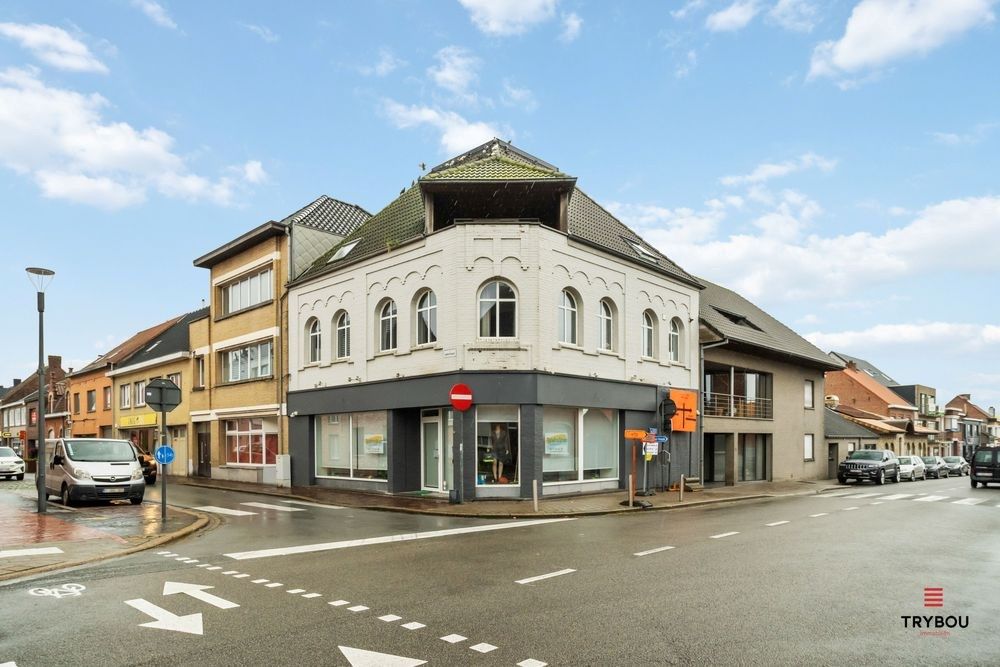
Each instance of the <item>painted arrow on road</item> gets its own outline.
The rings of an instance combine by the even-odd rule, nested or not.
[[[142,626],[199,635],[203,635],[202,614],[198,613],[184,616],[176,615],[143,599],[125,600],[126,604],[156,619],[155,621],[139,624]]]
[[[427,661],[417,659],[370,651],[344,646],[338,646],[340,650],[352,667],[414,667],[425,664]]]
[[[206,592],[206,590],[214,587],[210,586],[168,581],[164,583],[163,591],[163,595],[171,595],[179,593],[183,593],[221,609],[229,609],[239,607],[240,605]]]

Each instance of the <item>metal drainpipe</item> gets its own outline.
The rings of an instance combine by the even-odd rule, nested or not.
[[[714,343],[700,344],[699,349],[699,386],[702,390],[698,392],[699,416],[697,423],[697,429],[696,438],[699,444],[701,455],[701,467],[699,471],[699,477],[704,485],[705,481],[704,474],[704,434],[703,430],[704,408],[704,388],[702,384],[704,380],[704,350],[724,346],[729,343],[728,337]]]

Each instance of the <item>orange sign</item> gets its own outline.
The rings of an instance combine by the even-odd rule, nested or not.
[[[697,424],[697,393],[693,391],[679,390],[672,389],[669,393],[677,408],[676,414],[671,419],[671,427],[674,432],[695,432]]]
[[[636,429],[628,429],[624,431],[624,438],[632,440],[642,440],[647,435],[647,431]]]

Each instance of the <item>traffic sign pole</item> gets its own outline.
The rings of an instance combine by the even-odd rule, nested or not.
[[[161,480],[161,520],[166,521],[167,517],[167,482],[166,465],[161,463],[162,473],[160,476]],[[161,435],[159,448],[162,448],[166,441],[166,410],[161,408]]]
[[[457,425],[458,438],[453,438],[453,474],[455,478],[453,492],[449,494],[453,502],[459,504],[463,503],[464,479],[464,413],[472,406],[472,390],[468,385],[461,383],[454,384],[449,393],[449,399],[454,409],[458,412]]]

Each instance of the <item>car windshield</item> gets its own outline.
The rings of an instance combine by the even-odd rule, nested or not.
[[[135,454],[130,445],[127,441],[113,440],[82,439],[65,441],[66,450],[70,459],[79,462],[103,462],[135,460]]]
[[[883,458],[881,452],[872,450],[861,450],[852,452],[849,458],[852,460],[872,460],[879,461]]]
[[[903,456],[898,458],[898,462],[903,465],[909,465],[912,463],[910,457]]]
[[[943,458],[945,461],[951,463],[958,463],[961,461],[960,457],[956,456],[948,456]]]
[[[8,447],[0,447],[0,457],[14,457],[17,455],[12,448]]]
[[[928,464],[932,464],[936,463],[936,457],[922,457],[923,461]]]
[[[976,463],[989,463],[991,459],[991,450],[980,450],[975,452],[974,459]]]

